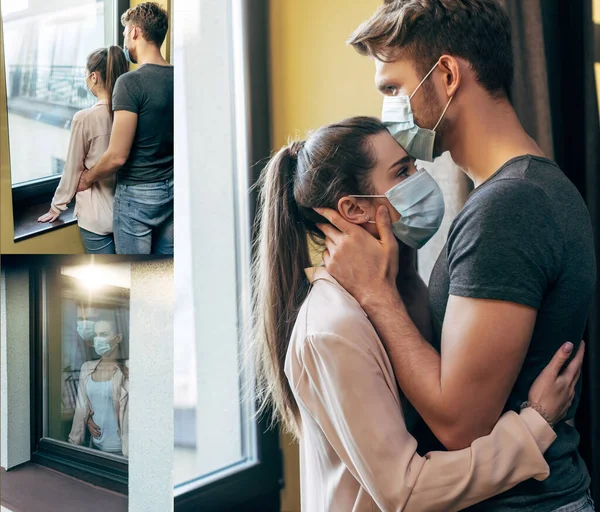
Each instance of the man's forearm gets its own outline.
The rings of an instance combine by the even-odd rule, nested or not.
[[[125,163],[126,159],[117,155],[113,154],[109,148],[102,156],[95,166],[90,169],[87,178],[91,183],[96,182],[109,177],[117,172],[121,166]]]
[[[439,353],[425,340],[411,319],[403,302],[397,290],[390,289],[365,302],[363,306],[379,335],[383,341],[391,361],[399,384],[407,398],[412,403],[422,416],[433,417],[440,416],[440,410],[438,406],[441,395],[441,362]]]

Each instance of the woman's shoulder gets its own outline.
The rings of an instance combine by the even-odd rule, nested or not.
[[[98,364],[98,360],[91,360],[83,363],[80,371],[83,373],[92,371],[96,366]]]
[[[329,336],[344,338],[354,343],[365,345],[379,344],[378,339],[374,328],[364,311],[354,297],[347,292],[338,282],[329,275],[322,273],[321,277],[314,280],[308,296],[300,310],[296,324],[298,328],[299,339],[311,339],[316,342]]]
[[[93,106],[88,108],[80,110],[73,115],[73,123],[77,122],[81,123],[85,122],[88,117],[93,114],[95,106]]]
[[[110,112],[108,111],[107,104],[100,102],[88,108],[77,111],[73,117],[73,123],[80,123],[85,127],[99,119],[105,120],[106,118],[110,120]]]

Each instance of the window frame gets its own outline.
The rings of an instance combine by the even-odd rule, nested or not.
[[[282,452],[279,443],[279,429],[271,424],[268,414],[256,419],[256,450],[255,459],[241,461],[184,485],[188,490],[179,493],[175,491],[175,512],[189,512],[202,509],[216,512],[238,510],[259,510],[263,512],[280,512],[280,493],[284,485]],[[261,164],[270,156],[269,34],[269,15],[268,0],[238,0],[242,2],[244,56],[248,67],[245,74],[246,110],[247,122],[248,180],[251,191],[249,197],[250,226],[254,227],[256,214],[257,192],[252,186],[257,180],[262,170]]]
[[[65,215],[64,222],[47,224],[31,232],[17,234],[17,224],[28,222],[29,215],[25,214],[32,205],[48,204],[51,202],[62,175],[51,175],[12,185],[12,166],[10,158],[10,129],[8,125],[9,157],[9,163],[11,175],[11,186],[13,210],[14,228],[15,234],[13,238],[15,242],[20,241],[50,231],[68,226],[77,222],[71,215]],[[124,38],[120,20],[121,16],[130,6],[130,0],[111,0],[115,18],[115,26],[113,43],[123,47]],[[5,103],[8,105],[8,84],[7,82]],[[71,213],[75,197],[69,204]],[[4,23],[1,16],[0,23]],[[4,79],[8,81],[8,74]],[[0,43],[4,44],[3,39]]]
[[[89,259],[84,255],[43,255],[33,256],[3,257],[3,264],[14,264],[29,268],[30,334],[30,360],[31,460],[35,463],[74,477],[92,484],[128,496],[128,461],[121,461],[100,452],[96,453],[77,446],[72,446],[43,437],[44,413],[44,378],[43,365],[45,356],[43,352],[44,318],[44,305],[43,284],[44,274],[48,269],[55,271],[65,266],[89,263]],[[149,258],[141,255],[124,256],[96,255],[94,262],[104,264],[131,263],[137,261],[156,261],[156,257]]]

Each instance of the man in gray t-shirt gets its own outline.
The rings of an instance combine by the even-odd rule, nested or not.
[[[122,75],[116,82],[113,97],[113,111],[123,110],[134,113],[138,116],[137,128],[128,158],[117,174],[118,183],[133,185],[144,183],[159,182],[173,178],[173,113],[174,98],[173,67],[148,63],[143,65],[138,69]]]
[[[448,150],[456,163],[474,181],[475,189],[452,224],[446,245],[433,271],[429,285],[429,302],[434,338],[425,340],[411,319],[396,286],[398,247],[391,230],[390,201],[384,200],[377,213],[379,240],[335,211],[319,210],[333,225],[323,224],[327,248],[323,258],[328,271],[357,299],[375,327],[389,355],[399,385],[412,406],[405,409],[406,421],[418,442],[420,453],[444,447],[450,450],[466,448],[478,438],[488,434],[504,411],[517,410],[524,404],[533,381],[562,343],[571,342],[576,350],[580,345],[596,280],[596,266],[590,219],[584,201],[574,186],[523,129],[510,100],[513,72],[510,19],[498,0],[463,0],[459,2],[396,0],[387,2],[351,36],[350,44],[362,54],[375,58],[376,83],[383,95],[399,97],[383,104],[391,107],[394,139],[413,157],[424,160]],[[529,480],[474,507],[484,511],[589,512],[593,510],[588,494],[590,477],[578,450],[579,436],[572,423],[582,387],[579,382],[567,417],[553,427],[558,437],[546,453],[551,475],[544,481]],[[410,205],[410,222],[402,225],[417,240],[436,220],[426,195],[402,188]],[[465,474],[465,483],[478,476]]]
[[[120,254],[173,254],[174,234],[173,219],[174,205],[173,182],[173,145],[174,93],[173,68],[162,56],[160,50],[168,29],[168,15],[157,3],[147,2],[127,10],[121,18],[124,29],[124,51],[128,60],[141,66],[137,69],[120,76],[116,82],[112,99],[114,118],[109,147],[97,164],[91,169],[83,173],[79,190],[84,190],[96,181],[117,172],[117,182],[115,194],[113,228],[116,252]]]

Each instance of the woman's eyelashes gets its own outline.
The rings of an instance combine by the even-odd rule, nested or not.
[[[409,167],[405,166],[404,166],[400,168],[397,173],[397,177],[400,178],[404,179],[408,177],[408,175]]]

